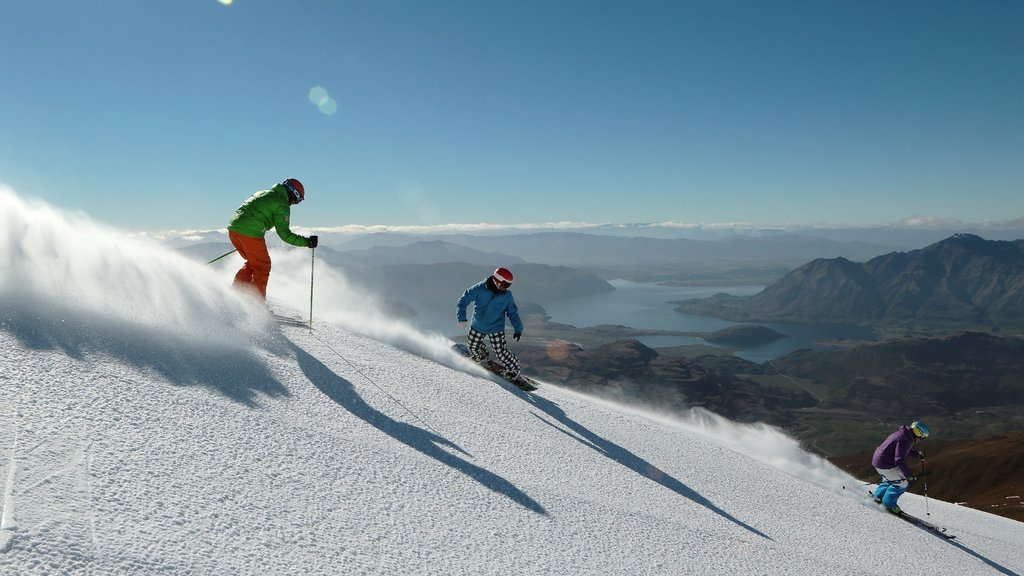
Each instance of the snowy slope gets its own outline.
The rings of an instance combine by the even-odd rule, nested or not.
[[[280,324],[227,288],[236,260],[219,268],[203,267],[127,235],[0,190],[0,574],[873,574],[1012,574],[1024,571],[1024,524],[946,503],[906,495],[904,508],[948,526],[959,538],[949,542],[878,511],[861,496],[868,488],[806,452],[774,428],[733,424],[704,412],[677,419],[637,412],[548,386],[532,397],[503,384],[448,353],[445,340],[376,318],[371,299],[349,292],[342,278],[317,263],[314,330]],[[308,310],[310,251],[290,248],[277,254],[270,291],[281,309]]]

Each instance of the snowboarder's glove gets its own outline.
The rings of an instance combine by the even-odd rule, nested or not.
[[[307,246],[310,248],[316,248],[318,244],[318,236],[314,235],[308,238],[307,242]]]
[[[515,332],[513,335],[513,339],[518,342],[520,340],[522,333],[520,332]]]
[[[917,479],[917,477],[913,475],[912,475],[905,479],[908,481],[908,486],[911,484],[915,483]]]
[[[919,451],[919,456],[922,461],[925,459],[925,452],[923,451]]]

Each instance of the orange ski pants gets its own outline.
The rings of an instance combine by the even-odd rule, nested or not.
[[[266,290],[271,268],[271,261],[265,239],[246,236],[229,230],[229,239],[238,252],[246,261],[236,274],[232,285],[237,288],[254,290],[265,302],[266,298]]]

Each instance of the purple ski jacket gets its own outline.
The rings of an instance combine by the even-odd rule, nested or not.
[[[913,444],[917,440],[908,426],[902,425],[899,429],[887,437],[874,452],[872,459],[872,464],[875,468],[884,470],[898,467],[906,479],[912,475],[905,459],[908,454],[919,457],[919,452],[913,449]]]

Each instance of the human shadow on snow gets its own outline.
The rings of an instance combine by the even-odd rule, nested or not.
[[[58,350],[77,361],[88,358],[93,354],[108,356],[136,368],[152,370],[174,385],[183,386],[203,385],[245,405],[255,407],[257,394],[272,396],[288,396],[287,389],[273,374],[263,360],[242,344],[217,342],[212,338],[195,339],[183,334],[171,334],[157,326],[134,323],[118,318],[48,302],[42,303],[0,304],[0,331],[9,333],[27,348],[34,350]]]
[[[464,453],[457,445],[441,436],[409,423],[397,421],[366,403],[356,391],[352,383],[337,374],[319,360],[295,344],[290,343],[302,371],[312,384],[329,398],[352,414],[398,441],[455,469],[478,482],[485,487],[508,498],[527,509],[540,514],[548,514],[542,506],[506,479],[446,451],[440,446],[447,446]]]
[[[959,549],[991,567],[1000,573],[1007,576],[1019,576],[1018,573],[995,562],[969,548],[956,540],[951,539],[947,539],[941,536],[937,536],[952,546]],[[931,533],[929,529],[922,527],[918,527],[925,531]]]
[[[770,537],[723,510],[691,488],[642,458],[613,442],[596,434],[584,426],[570,418],[559,405],[539,395],[520,393],[536,407],[559,422],[563,428],[534,413],[537,418],[553,428],[610,459],[641,475],[704,507],[756,535],[771,540]]]

